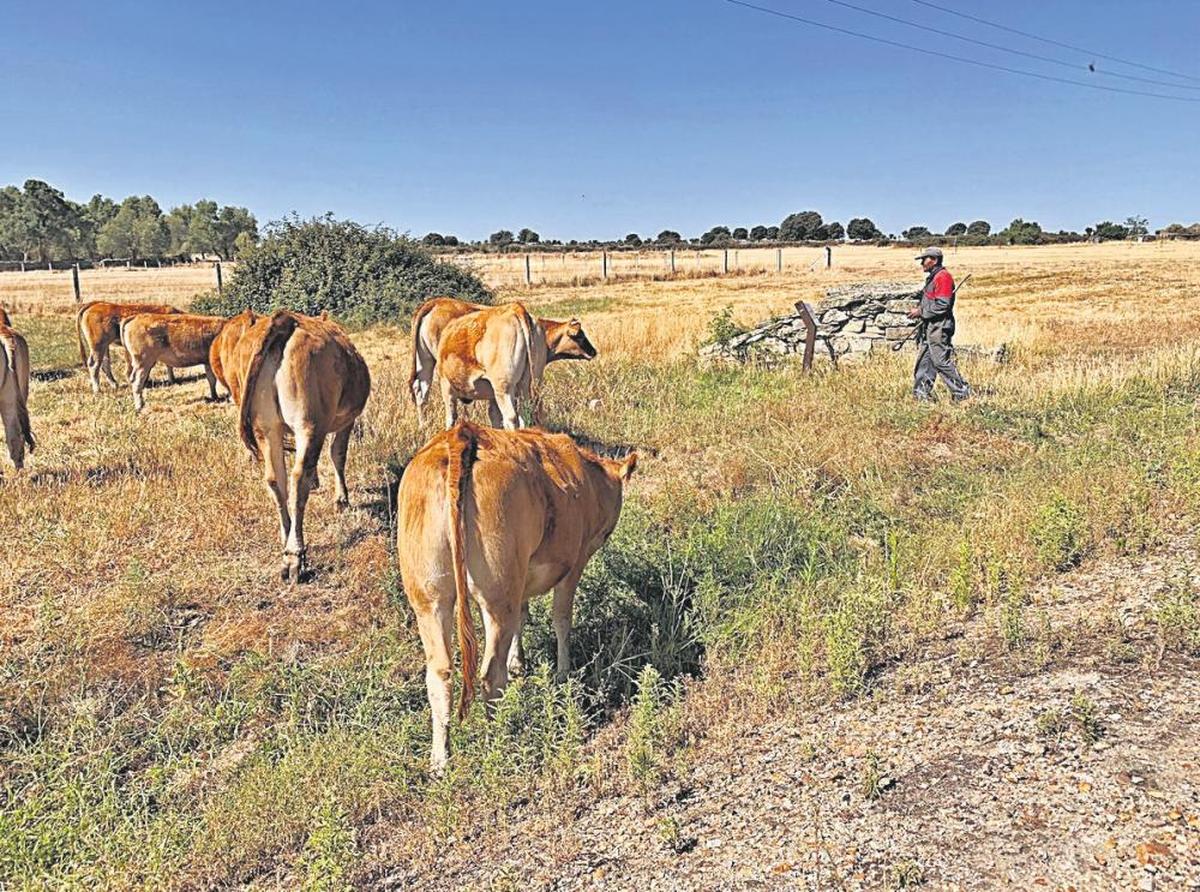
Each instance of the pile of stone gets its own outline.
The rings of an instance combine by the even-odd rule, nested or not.
[[[862,358],[906,340],[905,348],[913,349],[914,322],[906,313],[916,306],[920,283],[891,282],[887,283],[867,283],[831,288],[812,312],[817,327],[814,359],[832,361]],[[807,328],[801,315],[796,313],[772,320],[726,341],[707,345],[700,350],[701,356],[713,359],[771,362],[790,356],[803,354]]]

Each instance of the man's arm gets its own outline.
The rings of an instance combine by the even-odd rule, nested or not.
[[[923,299],[920,305],[920,315],[923,320],[930,321],[948,316],[951,310],[954,294],[954,285],[952,276],[947,270],[940,270],[933,280],[933,291],[927,298]]]

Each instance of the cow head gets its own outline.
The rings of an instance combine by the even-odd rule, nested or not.
[[[565,322],[550,320],[539,320],[546,334],[549,361],[568,359],[590,360],[597,355],[596,349],[587,337],[580,322],[575,318]]]

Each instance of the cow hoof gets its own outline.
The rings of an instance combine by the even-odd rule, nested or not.
[[[350,507],[350,502],[348,497],[344,498],[338,498],[335,503],[335,508],[339,513],[348,510]]]
[[[292,584],[300,583],[306,575],[304,559],[302,555],[289,555],[284,556],[280,568],[280,576],[282,581]]]

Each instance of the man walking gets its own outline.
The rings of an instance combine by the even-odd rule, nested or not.
[[[955,329],[954,313],[955,287],[952,276],[943,266],[943,253],[939,247],[929,247],[917,258],[928,276],[918,306],[909,311],[909,318],[920,319],[918,333],[918,355],[914,370],[913,395],[919,401],[933,401],[932,392],[937,376],[940,375],[950,391],[952,400],[956,402],[966,399],[970,394],[970,389],[957,370],[953,358],[952,339]]]

